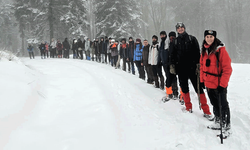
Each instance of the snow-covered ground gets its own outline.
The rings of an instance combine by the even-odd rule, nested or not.
[[[116,70],[108,65],[101,64],[84,60],[47,59],[43,60],[39,59],[31,60],[27,58],[23,58],[22,63],[14,61],[0,61],[1,74],[0,75],[0,89],[1,93],[0,104],[0,149],[7,150],[208,150],[247,150],[250,146],[250,131],[249,127],[250,123],[250,65],[238,64],[233,64],[233,72],[228,91],[228,99],[230,103],[232,120],[232,136],[222,145],[217,137],[218,131],[211,131],[206,128],[211,122],[207,121],[198,107],[197,97],[192,87],[191,94],[194,112],[193,114],[185,113],[181,111],[181,106],[178,101],[173,101],[163,104],[160,99],[165,96],[165,92],[155,88],[134,76],[121,70]]]

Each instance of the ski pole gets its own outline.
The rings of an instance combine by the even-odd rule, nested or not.
[[[223,137],[222,128],[223,124],[221,123],[223,123],[222,116],[222,112],[221,99],[221,95],[218,90],[219,95],[218,93],[219,97],[219,107],[220,111],[219,109],[220,113],[220,129],[221,133],[220,134],[221,144],[223,144]]]
[[[201,111],[201,107],[200,96],[200,74],[199,67],[200,69],[200,64],[197,64],[196,72],[197,74],[197,93],[198,95],[199,107]]]

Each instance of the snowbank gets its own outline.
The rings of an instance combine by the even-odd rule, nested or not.
[[[5,50],[0,50],[0,62],[7,61],[13,61],[17,63],[21,63],[20,59],[14,54],[12,52]]]

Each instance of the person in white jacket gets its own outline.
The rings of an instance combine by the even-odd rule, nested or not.
[[[155,84],[155,88],[160,88],[159,83],[159,78],[162,78],[163,77],[162,72],[162,65],[160,64],[158,64],[159,47],[158,37],[155,34],[152,38],[152,45],[149,50],[149,55],[148,62],[151,66],[152,65],[153,72]]]
[[[57,43],[54,39],[53,37],[50,44],[51,49],[50,54],[51,59],[52,58],[56,57],[56,51]]]

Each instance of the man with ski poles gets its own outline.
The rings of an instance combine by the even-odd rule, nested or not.
[[[193,36],[188,34],[186,31],[185,25],[181,22],[180,22],[176,24],[176,29],[178,33],[178,37],[175,40],[175,41],[172,52],[171,60],[170,71],[172,74],[177,73],[182,91],[186,107],[182,111],[187,112],[193,113],[191,100],[189,91],[188,80],[190,79],[193,86],[196,92],[197,93],[198,93],[197,80],[197,64],[199,64],[200,54],[200,50],[199,45],[197,39]],[[205,95],[203,90],[203,86],[200,85],[199,89],[200,91],[200,97],[201,107],[204,113],[204,117],[211,121],[213,118],[209,109]]]

